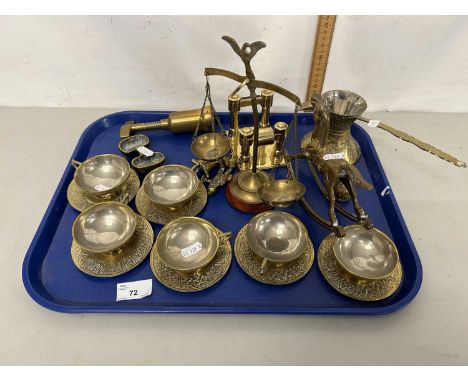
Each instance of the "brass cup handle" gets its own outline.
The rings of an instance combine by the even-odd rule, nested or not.
[[[232,234],[231,230],[226,232],[222,233],[218,235],[218,238],[220,242],[224,242],[229,240]]]
[[[268,264],[268,260],[267,259],[263,259],[260,270],[260,274],[263,275],[264,275],[266,269]]]
[[[79,169],[77,168],[83,163],[74,159],[71,160],[71,164],[75,169]]]
[[[197,281],[202,275],[202,268],[197,269],[193,274],[193,276]]]

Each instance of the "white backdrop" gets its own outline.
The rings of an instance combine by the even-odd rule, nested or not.
[[[0,17],[0,106],[99,107],[110,107],[126,109],[180,109],[200,106],[204,93],[203,67],[216,66],[243,73],[242,63],[221,36],[227,33],[240,42],[262,40],[268,45],[254,57],[253,67],[257,77],[286,87],[303,98],[305,94],[316,25],[316,16],[209,17],[123,16],[81,17],[8,17]],[[468,17],[456,16],[412,17],[396,16],[338,16],[324,89],[341,88],[358,92],[367,100],[370,111],[389,110],[468,112],[468,103],[462,94],[468,85]],[[216,108],[226,110],[226,96],[236,85],[231,81],[214,77],[212,82]],[[288,101],[276,98],[275,111],[291,110]]]

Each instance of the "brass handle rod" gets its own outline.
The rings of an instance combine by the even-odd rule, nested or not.
[[[466,168],[467,166],[466,162],[462,161],[447,153],[406,133],[390,126],[380,121],[377,126],[383,130],[388,132],[396,137],[401,139],[412,144],[425,151],[453,164],[458,167],[462,167]],[[356,119],[368,123],[370,120],[367,118],[361,116]]]

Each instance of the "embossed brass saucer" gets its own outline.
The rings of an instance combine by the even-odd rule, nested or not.
[[[141,215],[151,222],[164,225],[178,218],[186,216],[195,216],[202,211],[207,201],[207,191],[203,184],[200,182],[197,190],[188,204],[183,205],[181,208],[175,211],[169,211],[166,209],[157,207],[146,195],[142,188],[137,192],[136,201],[135,200],[137,209]]]
[[[161,259],[158,253],[157,245],[155,244],[151,252],[150,260],[151,268],[157,280],[167,287],[180,292],[191,292],[200,291],[208,288],[220,281],[227,272],[230,266],[232,257],[232,249],[229,240],[223,240],[219,242],[219,247],[215,256],[208,265],[203,268],[203,271],[198,274],[185,275],[167,266]],[[217,235],[221,236],[224,233],[215,227],[213,227]]]
[[[248,245],[247,236],[248,223],[239,232],[236,238],[235,245],[235,256],[237,261],[240,266],[249,276],[258,281],[266,284],[277,285],[283,285],[292,283],[298,281],[308,273],[312,266],[314,258],[314,250],[311,241],[307,238],[306,248],[303,254],[296,259],[286,264],[279,268],[270,268],[262,269],[262,264],[256,259],[255,255]]]
[[[77,186],[74,180],[72,180],[68,187],[67,192],[67,198],[71,206],[78,211],[82,212],[91,206],[97,203],[100,203],[101,201],[92,199],[83,191]],[[140,186],[140,182],[138,176],[135,171],[131,169],[129,176],[125,182],[122,189],[125,190],[116,194],[111,200],[114,201],[125,204],[127,204],[135,197]]]
[[[149,222],[141,216],[136,215],[136,227],[135,232],[131,239],[115,254],[93,254],[83,250],[74,240],[72,243],[71,252],[72,260],[79,270],[89,275],[97,277],[114,277],[128,272],[138,266],[146,257],[150,251],[153,243],[154,236],[152,228]]]
[[[317,257],[320,270],[328,283],[336,290],[340,293],[346,296],[357,300],[366,301],[376,301],[384,299],[390,296],[397,291],[401,283],[403,275],[400,263],[398,262],[395,268],[389,276],[378,280],[361,280],[354,277],[339,265],[333,252],[333,247],[336,237],[333,232],[323,240],[319,248]]]

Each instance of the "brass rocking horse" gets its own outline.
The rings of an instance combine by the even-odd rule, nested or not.
[[[368,228],[372,228],[372,224],[367,214],[359,203],[355,186],[369,190],[373,189],[372,185],[364,179],[362,175],[354,165],[348,163],[345,159],[337,158],[328,158],[323,149],[327,140],[329,129],[329,111],[324,105],[319,96],[313,96],[311,100],[311,104],[315,111],[317,118],[314,119],[318,122],[314,129],[310,143],[303,149],[301,153],[294,156],[308,160],[323,174],[325,186],[329,200],[329,215],[330,221],[333,227],[338,227],[339,224],[335,212],[335,202],[336,204],[335,190],[340,187],[344,187],[348,192],[352,201],[354,209],[359,220]]]

